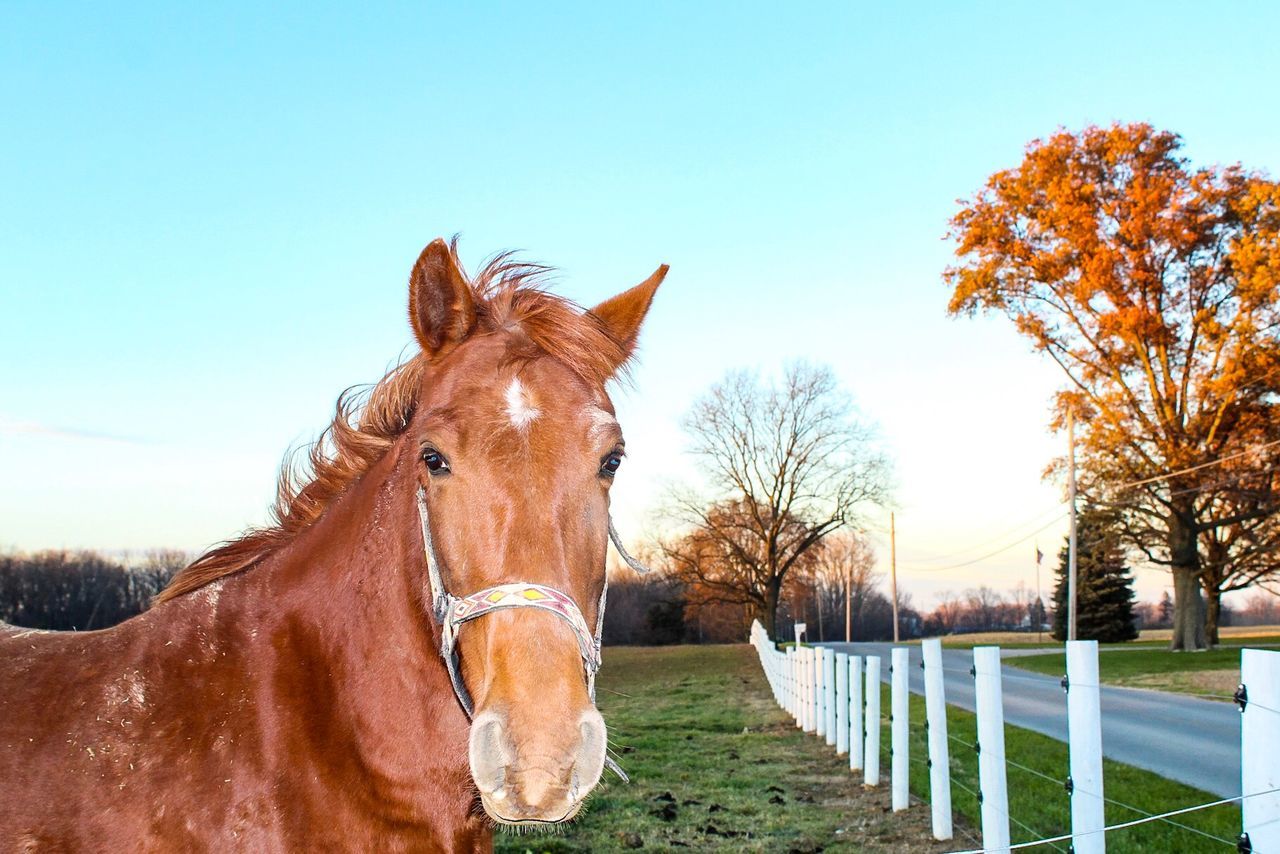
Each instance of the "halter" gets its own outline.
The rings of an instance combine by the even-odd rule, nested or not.
[[[474,718],[474,704],[461,675],[456,645],[460,625],[499,610],[523,607],[532,607],[551,612],[565,621],[574,632],[584,666],[589,695],[594,705],[595,699],[595,677],[601,664],[601,642],[608,586],[607,571],[598,605],[596,625],[593,634],[578,606],[570,596],[549,586],[525,582],[508,583],[483,589],[462,597],[453,596],[445,589],[431,532],[425,490],[420,486],[416,496],[421,525],[430,586],[432,615],[441,627],[441,655],[446,665],[456,697],[469,718]],[[610,517],[608,525],[609,538],[626,564],[637,573],[648,573],[648,568],[630,555],[623,546]],[[606,756],[605,763],[625,781],[630,780],[611,758]]]

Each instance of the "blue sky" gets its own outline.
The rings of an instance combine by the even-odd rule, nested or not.
[[[410,341],[404,311],[407,269],[431,237],[460,233],[468,262],[509,247],[561,269],[560,291],[588,305],[644,278],[661,261],[673,266],[645,330],[635,387],[617,394],[631,455],[617,490],[617,513],[634,538],[652,530],[664,480],[688,476],[678,419],[696,396],[732,367],[774,368],[797,357],[830,363],[882,433],[898,464],[901,579],[923,605],[943,590],[1031,581],[1030,542],[989,560],[947,571],[1051,520],[1060,490],[1039,475],[1062,441],[1046,432],[1048,398],[1061,380],[1003,321],[945,317],[946,220],[992,171],[1016,164],[1026,142],[1062,126],[1142,120],[1182,133],[1191,158],[1280,172],[1280,59],[1274,47],[1280,12],[1265,4],[807,4],[802,7],[725,4],[411,6],[311,4],[130,4],[130,11],[85,4],[7,3],[0,12],[0,472],[0,547],[200,548],[263,518],[281,453],[321,430],[342,387],[377,379]],[[1141,575],[1143,597],[1158,596],[1164,575]],[[1056,553],[1061,525],[1039,535],[1043,550]]]

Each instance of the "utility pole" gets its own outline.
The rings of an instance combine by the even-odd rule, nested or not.
[[[851,642],[851,585],[852,565],[847,563],[845,574],[845,643]]]
[[[891,574],[891,585],[893,632],[893,643],[899,643],[899,623],[896,575],[896,540],[895,517],[892,511],[890,517]]]
[[[1069,449],[1068,460],[1069,541],[1068,580],[1068,606],[1067,639],[1073,641],[1077,639],[1077,523],[1074,424],[1074,411],[1069,408],[1067,414],[1067,424]]]
[[[819,638],[819,642],[824,642],[823,629],[822,604],[822,592],[820,587],[815,578],[814,590],[817,613],[817,621]]]

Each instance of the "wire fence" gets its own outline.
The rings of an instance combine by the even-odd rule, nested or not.
[[[999,664],[999,651],[977,652],[973,668],[943,667],[939,641],[925,641],[925,699],[907,714],[907,675],[888,665],[890,687],[881,687],[879,657],[848,655],[824,648],[802,647],[779,651],[756,624],[751,639],[778,702],[804,730],[825,736],[829,744],[848,744],[852,771],[860,760],[868,784],[878,785],[881,741],[889,744],[894,809],[906,809],[911,793],[934,809],[934,838],[948,841],[957,832],[972,846],[956,854],[1041,848],[1083,854],[1104,851],[1106,836],[1139,827],[1143,835],[1119,846],[1127,850],[1180,850],[1280,852],[1280,651],[1242,650],[1241,688],[1234,695],[1206,694],[1237,703],[1242,719],[1243,795],[1187,804],[1189,788],[1122,800],[1104,794],[1097,647],[1093,642],[1074,642],[1067,647],[1067,676],[1060,680],[1069,732],[1065,747],[1010,756],[1006,753],[1002,690],[1003,681],[1059,681],[1045,675],[1011,673]],[[971,679],[977,693],[975,715],[942,705],[944,673]],[[960,811],[981,822],[981,840],[952,820],[952,786],[961,797]],[[891,658],[899,668],[907,662],[907,653],[900,647]],[[891,714],[880,713],[882,691],[888,691]],[[910,720],[922,704],[927,708],[924,722]],[[1139,772],[1121,767],[1121,782]],[[831,732],[837,720],[848,732]],[[907,761],[893,761],[901,748]],[[1029,742],[1017,741],[1024,753]]]

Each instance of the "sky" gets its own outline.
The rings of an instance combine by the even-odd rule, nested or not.
[[[589,306],[643,280],[661,262],[672,266],[643,331],[633,384],[614,393],[630,454],[614,490],[615,518],[635,543],[663,529],[658,509],[667,485],[694,477],[680,423],[693,401],[730,370],[747,367],[769,377],[797,358],[831,365],[895,461],[899,586],[926,608],[947,591],[1035,583],[1034,547],[1047,553],[1041,583],[1047,595],[1064,528],[1061,485],[1041,478],[1066,441],[1048,430],[1050,400],[1063,377],[1001,318],[948,318],[942,270],[954,259],[946,222],[992,172],[1017,165],[1026,144],[1059,128],[1142,120],[1182,134],[1191,160],[1280,172],[1279,8],[1272,4],[678,4],[128,4],[14,3],[0,10],[0,548],[201,549],[265,518],[282,454],[323,430],[341,389],[379,379],[412,342],[405,315],[408,269],[430,239],[458,234],[469,266],[504,248],[558,268],[557,291]],[[1139,597],[1156,599],[1169,581],[1160,571],[1138,571]],[[884,550],[887,511],[866,520]]]

